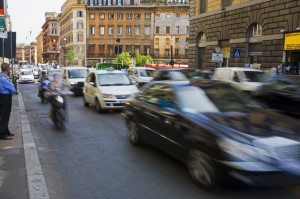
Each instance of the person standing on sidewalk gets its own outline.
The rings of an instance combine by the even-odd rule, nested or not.
[[[11,140],[12,138],[8,136],[12,136],[15,134],[10,133],[9,128],[8,128],[11,110],[12,102],[12,93],[16,93],[16,90],[13,84],[9,81],[10,69],[9,65],[4,63],[1,67],[2,72],[0,72],[0,140]]]

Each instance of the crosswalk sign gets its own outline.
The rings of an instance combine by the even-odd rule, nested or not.
[[[240,49],[234,48],[233,50],[234,58],[240,58]]]

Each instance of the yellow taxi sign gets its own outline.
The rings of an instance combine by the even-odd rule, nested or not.
[[[300,32],[295,32],[297,33],[289,33],[285,34],[284,50],[300,50]]]

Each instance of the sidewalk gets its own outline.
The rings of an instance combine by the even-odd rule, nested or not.
[[[14,133],[13,140],[0,140],[0,199],[27,199],[28,196],[27,174],[26,169],[25,158],[23,146],[22,129],[19,104],[18,95],[13,95],[12,102],[12,108],[9,126],[12,133]]]
[[[11,133],[14,133],[13,140],[0,140],[0,199],[49,199],[49,197],[45,181],[34,140],[32,134],[30,124],[24,104],[21,91],[18,95],[13,95],[12,102],[12,109],[9,126]]]

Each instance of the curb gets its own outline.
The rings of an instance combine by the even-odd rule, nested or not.
[[[25,108],[22,95],[20,91],[18,93],[19,108],[20,114],[20,119],[22,128],[21,129],[23,141],[23,146],[25,157],[25,162],[27,174],[27,178],[29,195],[29,199],[49,199],[49,196],[44,176],[41,165],[39,159],[36,147],[31,130],[30,124],[28,118]]]

